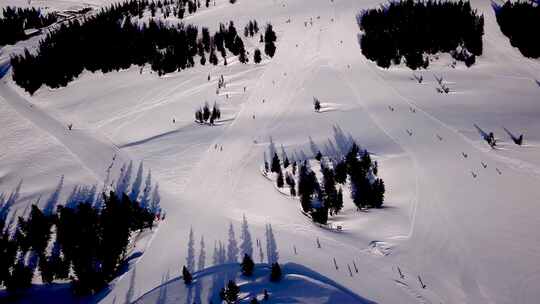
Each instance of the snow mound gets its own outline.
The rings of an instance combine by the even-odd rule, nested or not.
[[[293,263],[287,263],[282,266],[283,276],[282,280],[276,284],[269,281],[270,268],[268,264],[257,264],[254,275],[249,278],[242,276],[238,264],[227,264],[211,267],[194,274],[194,282],[187,287],[179,276],[150,291],[134,302],[138,304],[149,303],[203,303],[207,302],[220,303],[219,292],[229,279],[234,278],[240,288],[239,303],[248,303],[256,296],[260,302],[263,298],[263,289],[268,290],[269,300],[264,303],[374,303],[357,295],[335,282],[303,266]]]
[[[366,251],[367,251],[372,254],[382,256],[386,256],[390,254],[392,250],[392,245],[386,242],[380,241],[374,241],[370,242],[369,247]]]

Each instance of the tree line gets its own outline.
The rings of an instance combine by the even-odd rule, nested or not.
[[[158,20],[151,19],[148,23],[139,24],[138,20],[131,20],[140,14],[139,2],[134,0],[120,4],[115,4],[103,9],[94,16],[88,17],[82,22],[76,20],[60,25],[58,29],[51,32],[41,41],[35,53],[26,50],[23,54],[11,57],[14,81],[28,92],[32,94],[43,85],[53,88],[63,87],[78,76],[85,70],[92,72],[100,71],[104,73],[126,69],[132,65],[143,66],[149,63],[152,70],[161,75],[189,68],[195,66],[195,57],[199,55],[199,61],[203,66],[207,60],[214,65],[218,64],[217,54],[221,54],[226,65],[227,50],[238,58],[241,63],[248,63],[248,58],[244,44],[232,21],[227,26],[221,23],[217,32],[213,36],[204,26],[199,36],[199,29],[193,25],[178,24],[174,26],[168,26]],[[268,56],[273,57],[275,50],[275,33],[270,24],[266,26],[265,41]],[[258,63],[257,57],[256,51],[254,61]]]
[[[57,16],[54,14],[45,14],[38,8],[30,7],[32,8],[24,8],[7,6],[2,11],[2,15],[0,18],[0,42],[0,46],[15,43],[26,38],[25,29],[36,29],[48,26],[57,21]]]
[[[536,58],[540,58],[540,39],[538,38],[537,31],[540,25],[540,6],[538,2],[512,1],[507,1],[501,6],[496,8],[496,18],[501,30],[510,40],[511,45],[518,48],[523,55],[527,57]]]
[[[358,24],[363,33],[360,40],[362,54],[382,67],[387,68],[394,64],[400,64],[404,58],[406,66],[412,69],[425,68],[429,65],[429,61],[425,54],[435,54],[439,52],[451,53],[455,59],[465,61],[468,67],[475,62],[475,56],[482,55],[483,45],[482,38],[483,34],[484,18],[472,9],[469,1],[425,1],[402,0],[398,1],[392,1],[379,8],[364,10],[358,17]]]
[[[291,162],[284,151],[281,160],[275,151],[270,164],[265,160],[265,170],[277,174],[276,184],[278,188],[283,188],[286,183],[290,190],[290,194],[299,198],[302,210],[311,216],[312,220],[318,223],[326,224],[330,216],[336,215],[343,209],[343,189],[348,181],[350,185],[350,195],[354,203],[359,209],[374,208],[381,208],[384,202],[385,185],[383,180],[378,177],[378,163],[371,160],[370,154],[365,150],[361,151],[357,145],[353,143],[348,153],[341,159],[327,162],[320,151],[314,157],[320,164],[323,181],[319,181],[316,174],[312,169],[307,161],[303,161],[298,164],[295,160]],[[286,170],[290,166],[290,170]]]

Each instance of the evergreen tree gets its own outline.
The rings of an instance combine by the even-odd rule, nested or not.
[[[233,280],[229,280],[229,281],[226,287],[221,289],[220,294],[220,298],[228,304],[232,304],[236,303],[238,299],[238,295],[240,291],[240,289],[237,285]]]
[[[311,213],[312,220],[317,223],[325,225],[326,224],[327,224],[329,208],[323,203],[323,205],[313,209]]]
[[[11,295],[16,294],[22,292],[27,289],[31,287],[31,283],[33,275],[33,270],[31,267],[24,265],[23,261],[19,261],[12,266],[11,276],[6,280],[5,285],[7,290]]]
[[[278,172],[277,181],[276,179],[276,184],[278,188],[282,188],[284,185],[284,180],[282,171],[281,170]]]
[[[255,63],[257,64],[261,62],[262,59],[261,52],[258,48],[256,50],[255,48],[254,54],[254,58],[253,58]]]
[[[315,191],[315,183],[317,183],[315,173],[307,170],[307,166],[305,163],[300,166],[299,170],[298,193],[303,211],[308,213],[311,209],[312,199],[312,195]]]
[[[336,182],[343,185],[344,183],[345,185],[347,174],[347,167],[345,162],[341,161],[337,163],[334,169],[335,174],[335,178]]]
[[[275,53],[276,49],[275,42],[277,38],[275,33],[271,24],[267,24],[264,37],[265,47],[265,52],[269,57],[273,57]]]
[[[271,172],[277,173],[281,172],[281,170],[280,161],[278,156],[277,153],[274,153],[274,154],[271,165]]]
[[[206,122],[210,118],[211,114],[211,112],[209,106],[207,102],[206,101],[203,107],[203,120]]]
[[[332,214],[337,214],[341,210],[343,206],[338,204],[337,197],[338,193],[335,187],[335,176],[333,170],[325,166],[322,166],[323,180],[323,191],[324,189],[323,198],[323,202],[328,208]]]
[[[381,208],[383,204],[384,200],[385,187],[384,184],[383,180],[379,178],[377,178],[372,185],[372,193],[373,191],[371,205],[376,208]]]
[[[322,154],[319,150],[315,156],[315,158],[317,161],[321,161],[322,159]]]
[[[255,265],[253,261],[249,255],[245,254],[244,255],[243,260],[241,264],[241,266],[242,274],[245,276],[252,276],[254,269]]]
[[[271,268],[270,281],[274,282],[278,282],[281,280],[282,276],[282,272],[279,263],[276,262],[272,264]]]
[[[218,63],[218,59],[215,53],[214,48],[212,48],[209,56],[209,62],[213,64],[213,65],[217,65]]]
[[[183,266],[182,270],[182,274],[183,280],[186,285],[190,285],[191,284],[193,279],[191,274],[189,270],[188,270],[186,266]]]

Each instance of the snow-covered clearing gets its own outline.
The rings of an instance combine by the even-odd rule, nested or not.
[[[204,235],[208,256],[215,241],[226,240],[229,222],[233,223],[237,232],[243,215],[248,219],[252,236],[263,242],[266,223],[272,224],[281,263],[302,264],[330,281],[292,268],[292,272],[306,277],[291,277],[290,284],[325,297],[327,292],[346,289],[374,302],[393,303],[536,303],[540,297],[540,215],[540,86],[540,61],[523,58],[500,32],[489,0],[472,0],[471,5],[485,15],[484,53],[469,70],[461,63],[452,69],[445,55],[427,70],[415,72],[424,76],[422,84],[412,79],[412,71],[399,66],[384,71],[363,57],[358,46],[358,29],[355,16],[361,9],[379,5],[383,1],[321,0],[239,0],[233,6],[217,0],[219,7],[200,10],[185,22],[213,27],[233,19],[240,29],[252,18],[262,24],[271,20],[278,35],[276,56],[262,64],[241,64],[230,58],[229,66],[200,66],[164,77],[134,68],[104,75],[87,73],[63,89],[40,88],[32,98],[14,85],[9,74],[0,80],[0,161],[0,191],[7,195],[23,180],[21,196],[14,209],[18,215],[41,195],[48,197],[63,174],[66,178],[62,198],[77,184],[102,184],[114,154],[121,159],[114,162],[116,172],[125,160],[143,161],[162,190],[162,205],[168,214],[142,257],[98,299],[103,303],[123,303],[126,298],[134,300],[163,283],[163,277],[176,278],[186,260],[189,229],[193,227],[196,241]],[[332,136],[336,124],[377,157],[387,190],[384,210],[355,215],[361,223],[338,233],[319,228],[299,213],[299,203],[277,192],[259,172],[269,137],[289,150],[310,152],[308,137],[323,146]],[[193,112],[206,101],[219,103],[226,121],[218,126],[199,126],[193,122]],[[499,149],[491,149],[477,133],[474,123],[503,140]],[[39,39],[34,38],[0,50],[3,58],[23,45],[35,45]],[[502,128],[525,135],[524,146],[515,146]],[[435,75],[442,76],[450,89],[450,94],[437,93]],[[313,112],[313,96],[317,96],[331,111]],[[223,75],[228,86],[216,96],[217,76]],[[354,262],[360,271],[351,277],[346,267]],[[27,1],[0,0],[2,6],[22,3]],[[51,6],[64,5],[62,1],[47,1]],[[67,131],[67,123],[74,123],[74,130]],[[422,289],[418,275],[427,287]],[[258,45],[254,39],[248,49]],[[340,269],[334,268],[334,257]]]

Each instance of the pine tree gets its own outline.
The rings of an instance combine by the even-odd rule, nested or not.
[[[200,122],[198,123],[203,123],[204,119],[203,118],[203,114],[202,109],[198,109],[195,113],[195,117],[196,121]]]
[[[312,195],[315,190],[314,182],[316,184],[316,176],[312,171],[308,171],[306,163],[300,165],[299,171],[298,184],[298,194],[300,198],[301,205],[304,212],[309,212],[311,209]]]
[[[220,294],[220,298],[228,304],[232,304],[237,302],[240,289],[237,285],[233,280],[229,280],[229,281],[226,287],[221,289]]]
[[[201,65],[205,65],[206,61],[206,57],[205,57],[204,53],[201,54],[200,63]]]
[[[319,150],[315,156],[315,159],[320,162],[322,159],[322,154]]]
[[[281,170],[280,161],[278,156],[277,153],[274,153],[274,154],[271,165],[271,172],[277,173],[281,172]]]
[[[332,213],[336,214],[340,211],[342,206],[338,206],[337,201],[337,192],[335,188],[335,179],[333,170],[327,167],[323,166],[322,165],[323,181],[323,186],[324,190],[323,197],[323,201],[324,203]]]
[[[279,170],[276,182],[276,184],[278,188],[282,188],[284,184],[284,180],[282,171],[280,170]]]
[[[347,176],[347,167],[345,163],[346,162],[341,161],[337,163],[334,169],[335,174],[335,178],[336,182],[343,185],[344,184],[345,184]]]
[[[265,52],[269,57],[273,57],[275,53],[276,49],[275,43],[276,39],[276,35],[271,24],[267,24],[264,37],[265,47]]]
[[[274,282],[278,282],[280,281],[282,277],[282,273],[280,265],[276,262],[272,264],[271,268],[270,281]]]
[[[248,254],[244,254],[243,260],[241,264],[241,266],[242,274],[246,276],[252,276],[254,269],[255,265],[252,259]]]
[[[255,48],[254,54],[254,58],[253,58],[255,63],[257,64],[261,62],[262,59],[261,52],[258,48],[256,50]]]
[[[211,112],[209,106],[207,102],[206,101],[203,107],[203,120],[206,122],[210,118],[211,114]]]
[[[318,112],[321,110],[321,106],[320,101],[316,98],[314,96],[314,109],[317,113]]]
[[[215,51],[213,47],[210,52],[209,61],[211,63],[214,65],[217,65],[218,63],[218,59],[215,53]]]
[[[323,205],[313,209],[311,213],[312,220],[317,223],[325,225],[326,224],[327,224],[329,208],[323,203]]]
[[[377,178],[372,185],[372,193],[373,191],[371,205],[376,208],[381,208],[383,204],[384,200],[385,187],[384,184],[383,180],[379,178]]]
[[[193,279],[191,274],[185,265],[182,269],[182,274],[183,280],[186,285],[190,285],[191,284]]]

